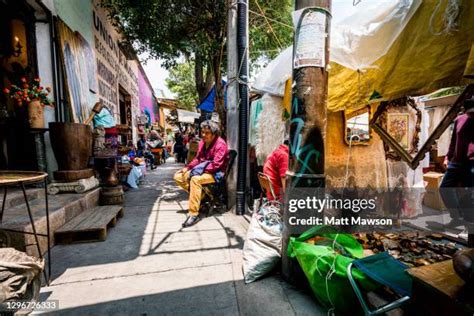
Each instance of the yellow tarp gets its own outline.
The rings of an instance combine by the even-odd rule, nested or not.
[[[458,31],[448,35],[432,35],[430,31],[429,22],[438,0],[425,0],[385,56],[381,57],[373,66],[377,67],[358,72],[331,62],[329,81],[328,111],[334,111],[343,110],[347,108],[358,108],[367,103],[370,97],[375,91],[382,96],[383,100],[390,100],[409,95],[414,96],[426,94],[440,88],[454,86],[469,83],[468,79],[463,78],[472,44],[474,40],[474,1],[462,1],[458,23]],[[445,8],[445,3],[435,16],[434,28],[437,32],[442,29],[442,20]]]

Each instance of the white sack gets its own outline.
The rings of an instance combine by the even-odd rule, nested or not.
[[[251,220],[243,250],[243,270],[245,283],[250,283],[261,277],[272,270],[281,258],[282,238],[282,231],[283,227],[279,213],[279,202],[270,202],[263,205],[260,210],[254,213]],[[271,217],[273,221],[269,220]]]

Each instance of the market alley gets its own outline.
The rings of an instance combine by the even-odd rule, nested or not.
[[[276,276],[270,277],[245,286],[242,280],[242,249],[248,224],[248,218],[234,215],[230,212],[205,218],[196,225],[187,229],[180,228],[187,210],[187,194],[177,188],[171,177],[183,165],[175,164],[170,158],[166,164],[153,171],[149,171],[139,189],[127,191],[125,198],[125,214],[110,231],[107,241],[101,242],[54,246],[52,254],[53,260],[53,280],[51,286],[42,288],[41,300],[57,300],[59,304],[58,314],[79,315],[129,315],[133,314],[150,315],[218,314],[225,315],[275,314],[282,315],[314,315],[316,311],[326,312],[315,304],[312,297],[296,290]]]

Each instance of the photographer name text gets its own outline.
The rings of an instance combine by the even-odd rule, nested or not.
[[[294,216],[289,217],[289,224],[293,226],[325,225],[340,226],[364,225],[371,226],[389,226],[393,225],[393,220],[390,218],[372,218],[350,217],[318,217],[298,218]]]

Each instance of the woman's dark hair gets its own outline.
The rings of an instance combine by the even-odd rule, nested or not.
[[[464,107],[465,111],[474,107],[474,99],[470,98],[472,99],[466,99],[464,102]]]

